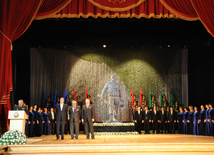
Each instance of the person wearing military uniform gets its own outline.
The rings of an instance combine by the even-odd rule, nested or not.
[[[178,113],[179,111],[179,106],[178,101],[175,101],[174,108],[173,106],[174,111]]]

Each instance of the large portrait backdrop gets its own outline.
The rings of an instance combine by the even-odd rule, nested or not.
[[[131,98],[130,93],[132,87],[134,92],[139,102],[140,91],[141,87],[147,100],[149,96],[149,89],[151,89],[152,95],[155,95],[158,105],[160,102],[160,96],[162,88],[162,94],[165,95],[169,103],[171,102],[171,95],[173,91],[174,99],[182,103],[182,51],[185,49],[161,48],[132,48],[128,49],[124,48],[109,48],[75,47],[65,47],[63,48],[32,48],[30,53],[31,59],[30,103],[31,105],[36,104],[40,105],[45,102],[46,95],[51,96],[52,100],[56,89],[57,93],[57,96],[63,96],[64,89],[66,90],[66,94],[71,98],[73,97],[73,91],[75,87],[76,95],[80,95],[82,100],[85,98],[86,88],[88,89],[88,93],[91,97],[95,108],[95,121],[100,122],[104,121],[108,119],[108,105],[101,103],[99,96],[106,83],[111,80],[111,75],[116,75],[116,82],[120,83],[122,94],[121,101],[123,105],[120,109],[119,121],[130,121],[130,102]],[[107,101],[107,96],[104,97]]]

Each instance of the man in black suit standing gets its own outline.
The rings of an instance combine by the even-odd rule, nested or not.
[[[71,139],[74,139],[74,127],[75,129],[75,138],[78,139],[79,131],[79,127],[80,117],[81,111],[79,106],[77,106],[77,103],[74,99],[72,102],[72,105],[69,109],[70,121],[70,125]]]
[[[153,131],[153,135],[155,133],[155,129],[157,134],[158,132],[158,126],[159,112],[157,110],[156,105],[154,105],[152,113],[152,119]]]
[[[165,135],[166,133],[166,129],[165,126],[166,128],[167,118],[167,114],[165,110],[164,111],[164,107],[161,107],[160,116],[160,127],[162,135],[164,131]]]
[[[67,105],[65,104],[64,103],[64,99],[62,96],[60,99],[60,104],[56,105],[56,132],[57,140],[59,139],[59,135],[60,123],[61,125],[61,139],[64,140],[64,130],[66,118],[67,109]]]
[[[134,122],[136,126],[136,128],[139,134],[141,134],[142,120],[143,120],[142,116],[143,118],[143,112],[141,110],[140,106],[136,107],[137,109],[137,111],[135,111],[134,118]]]
[[[142,123],[144,123],[144,126],[145,134],[149,134],[149,124],[151,121],[151,115],[149,109],[148,111],[148,106],[145,106],[145,110],[143,114],[143,119]]]
[[[89,139],[89,129],[90,131],[92,140],[93,139],[95,139],[94,134],[93,124],[94,120],[94,109],[93,105],[90,105],[90,99],[86,99],[86,101],[85,99],[86,105],[83,105],[82,110],[82,123],[84,124],[86,136],[88,136],[85,138]]]
[[[177,115],[175,111],[174,112],[173,107],[170,107],[170,111],[168,115],[169,119],[168,117],[169,129],[169,133],[172,133],[170,134],[175,133],[175,124],[177,121]]]

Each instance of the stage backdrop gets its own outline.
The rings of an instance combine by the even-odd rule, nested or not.
[[[186,49],[158,48],[134,48],[130,49],[114,48],[101,48],[79,47],[66,47],[62,48],[31,48],[31,94],[30,105],[36,104],[40,105],[45,102],[45,96],[49,95],[53,98],[55,90],[57,90],[57,96],[63,96],[64,87],[66,90],[66,94],[72,98],[74,87],[76,92],[76,96],[80,95],[83,101],[85,97],[86,87],[91,96],[95,109],[96,114],[95,121],[100,122],[104,121],[108,119],[108,106],[104,104],[102,105],[99,97],[98,97],[106,83],[111,80],[111,75],[116,75],[116,82],[120,83],[122,94],[122,103],[124,106],[120,108],[121,114],[119,117],[119,121],[130,121],[131,117],[130,108],[130,98],[131,100],[130,92],[132,87],[135,95],[136,94],[139,102],[140,91],[141,87],[148,101],[149,91],[150,87],[153,95],[157,96],[156,97],[158,104],[160,103],[160,98],[161,88],[163,91],[162,95],[165,95],[169,103],[171,102],[171,91],[173,91],[174,99],[178,100],[180,104],[182,101],[182,63],[181,65],[182,52]]]

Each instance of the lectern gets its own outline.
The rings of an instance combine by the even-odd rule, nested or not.
[[[18,130],[22,132],[23,133],[25,133],[25,119],[28,119],[28,116],[25,111],[20,111],[12,110],[10,111],[9,111],[8,115],[8,119],[10,119],[10,130]]]

